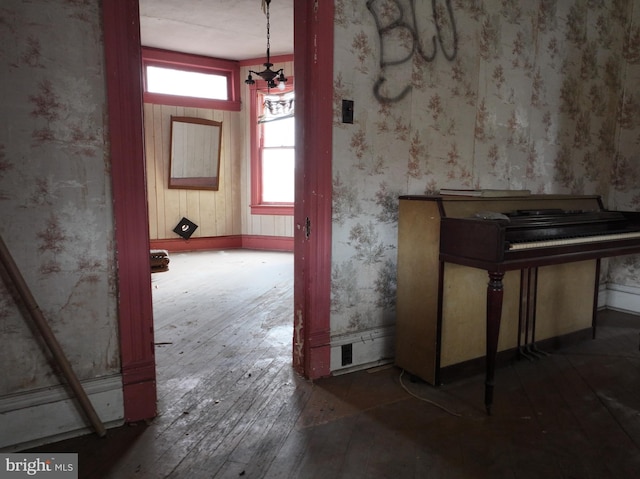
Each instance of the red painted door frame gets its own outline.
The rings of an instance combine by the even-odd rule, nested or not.
[[[153,311],[149,259],[149,236],[144,147],[141,50],[138,0],[102,0],[107,85],[111,170],[114,207],[116,255],[118,267],[118,307],[125,418],[128,423],[156,416],[156,386],[153,326]],[[293,364],[298,372],[311,379],[330,375],[330,323],[331,197],[333,37],[334,0],[294,0],[294,51],[297,105],[296,144],[296,178],[294,295],[295,319],[293,350]]]
[[[147,198],[145,175],[141,56],[138,0],[105,0],[102,2],[107,84],[108,116],[112,185],[115,222],[115,243],[118,277],[117,291],[125,421],[131,422],[154,417],[156,413],[155,363],[149,249],[149,231]]]
[[[295,233],[294,244],[294,319],[293,364],[298,372],[311,379],[330,375],[330,307],[332,180],[332,156],[334,0],[294,0],[294,69],[296,81],[296,197],[294,212]]]

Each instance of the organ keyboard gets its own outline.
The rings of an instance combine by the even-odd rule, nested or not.
[[[468,264],[486,269],[491,269],[490,263],[503,263],[502,269],[518,269],[534,258],[538,264],[549,264],[577,258],[586,259],[625,254],[627,247],[633,252],[637,247],[640,236],[640,212],[595,211],[566,211],[558,209],[551,211],[519,211],[502,213],[480,212],[469,217],[457,218],[443,218],[441,224],[440,253],[445,261],[454,255],[459,263],[463,257],[471,261],[476,260],[484,265]]]
[[[600,258],[628,254],[640,253],[640,212],[606,211],[597,195],[532,195],[509,197],[433,196],[400,196],[398,232],[398,263],[396,345],[396,364],[410,373],[436,385],[441,383],[443,372],[466,365],[485,357],[485,407],[491,413],[497,352],[520,349],[521,337],[534,344],[535,340],[580,334],[593,328],[596,309]]]
[[[487,315],[485,404],[487,412],[491,412],[493,396],[495,361],[502,313],[503,277],[507,270],[530,270],[541,266],[636,253],[640,253],[640,212],[594,211],[569,211],[555,209],[551,211],[546,210],[520,211],[501,213],[478,213],[466,218],[442,218],[440,234],[440,260],[486,270],[490,276],[487,291]]]
[[[609,241],[620,239],[629,239],[640,238],[640,232],[631,232],[627,233],[608,234],[593,236],[587,236],[572,238],[565,238],[550,240],[546,240],[529,242],[513,243],[508,246],[509,250],[517,250],[533,248],[538,248],[556,246],[563,246],[575,244],[596,243],[596,242]]]

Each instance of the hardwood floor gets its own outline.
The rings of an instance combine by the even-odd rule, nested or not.
[[[600,312],[597,339],[568,347],[535,362],[518,361],[497,370],[493,416],[484,414],[482,374],[436,388],[410,380],[392,365],[310,382],[296,375],[291,368],[293,259],[291,254],[232,251],[171,254],[170,271],[153,275],[158,382],[159,416],[148,424],[129,425],[110,430],[105,439],[91,435],[37,448],[41,452],[78,452],[81,478],[382,478],[635,478],[640,476],[640,317],[609,311]]]

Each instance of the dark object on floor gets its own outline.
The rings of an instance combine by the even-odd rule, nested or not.
[[[170,261],[167,250],[150,250],[150,255],[151,273],[168,271]]]

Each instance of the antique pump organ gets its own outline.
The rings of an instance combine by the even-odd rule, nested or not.
[[[396,352],[396,365],[434,385],[440,384],[444,372],[485,357],[485,406],[490,414],[493,397],[496,352],[513,349],[524,355],[537,355],[536,342],[594,330],[601,258],[629,254],[640,253],[640,212],[605,211],[599,196],[549,195],[500,195],[496,193],[487,196],[441,195],[400,197],[398,240],[398,274]]]

